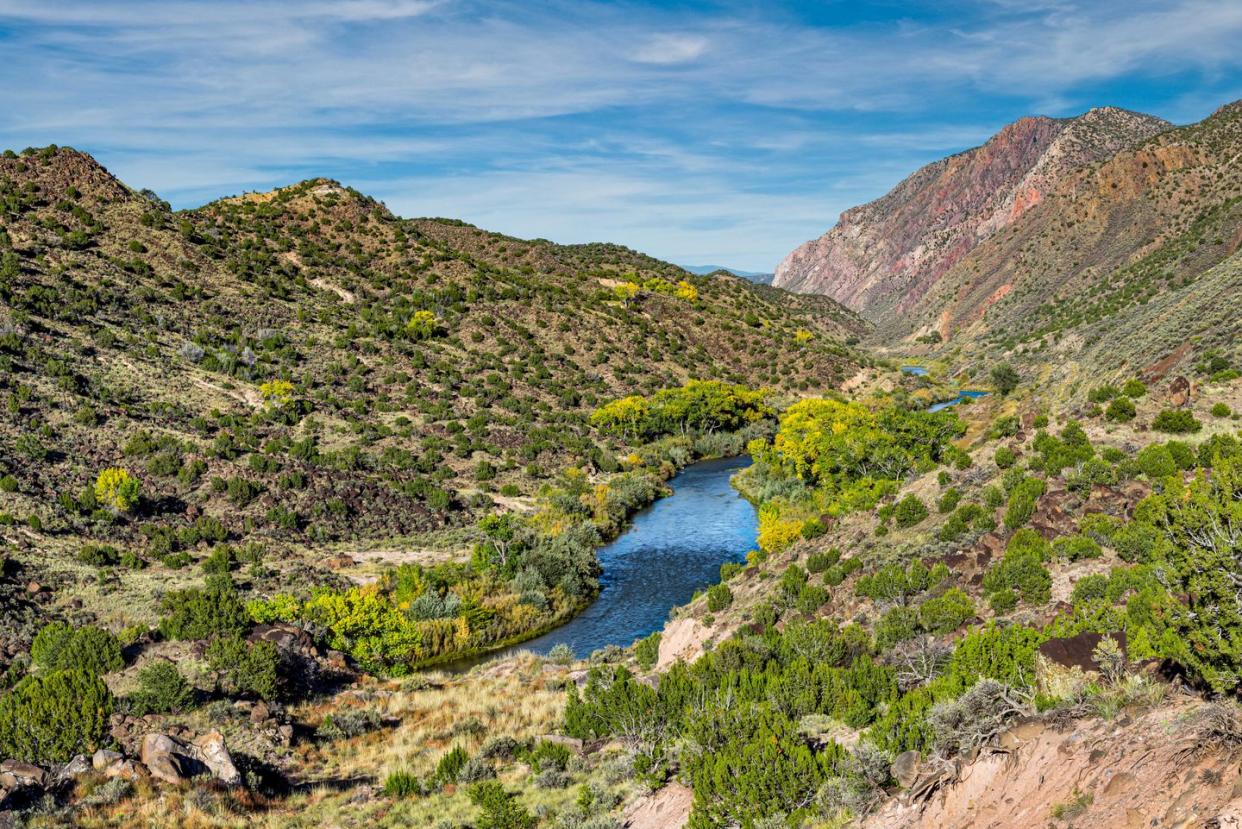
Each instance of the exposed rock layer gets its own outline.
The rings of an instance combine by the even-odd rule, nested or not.
[[[854,309],[873,317],[904,312],[915,306],[940,277],[985,238],[1017,221],[1074,171],[1107,158],[1170,126],[1161,119],[1113,108],[1099,108],[1072,119],[1026,117],[1007,126],[984,145],[930,164],[911,175],[884,197],[844,212],[835,228],[793,251],[777,268],[774,284],[791,290],[826,294]]]

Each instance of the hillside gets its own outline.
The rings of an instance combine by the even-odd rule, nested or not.
[[[8,402],[0,419],[0,531],[24,580],[67,589],[93,572],[73,559],[84,540],[132,552],[143,569],[111,583],[73,588],[90,613],[149,618],[159,597],[186,580],[185,564],[203,556],[214,539],[262,549],[267,561],[247,587],[261,593],[282,584],[337,583],[330,567],[444,558],[470,548],[464,532],[499,502],[524,510],[567,467],[580,466],[600,480],[618,467],[587,420],[592,410],[615,397],[677,386],[692,378],[770,387],[775,395],[830,390],[854,373],[861,358],[842,343],[866,333],[866,324],[828,299],[798,297],[733,278],[700,278],[621,246],[563,245],[509,238],[446,219],[399,219],[374,200],[326,179],[222,200],[195,210],[172,212],[152,194],[134,192],[83,153],[55,147],[0,158],[0,394]],[[128,515],[110,518],[93,489],[101,472],[115,466],[138,479],[142,498]],[[30,627],[6,624],[2,642],[11,654],[29,644]]]
[[[1159,119],[1114,108],[1098,108],[1071,119],[1031,117],[1010,124],[983,145],[933,163],[915,172],[879,200],[845,211],[833,230],[793,251],[777,268],[774,284],[791,290],[827,294],[875,321],[893,321],[921,308],[923,296],[955,265],[984,240],[1012,226],[1074,174],[1171,126]]]
[[[0,158],[0,397],[0,815],[37,826],[376,827],[603,829],[1234,825],[1241,817],[1242,578],[1242,468],[1236,172],[1221,161],[1236,142],[1234,108],[1193,129],[1169,130],[1074,176],[1078,204],[1064,184],[947,269],[914,310],[874,327],[826,296],[796,294],[717,273],[702,278],[623,247],[516,240],[447,219],[402,219],[342,184],[322,179],[178,212],[121,184],[86,155],[59,147]],[[566,622],[599,594],[599,549],[694,459],[745,454],[754,461],[731,480],[757,511],[756,547],[632,646],[473,659]],[[1170,222],[1157,243],[1110,278],[1086,267],[1079,278],[1101,301],[1045,302],[1058,270],[1000,261],[1023,232],[1044,227],[1047,257],[1081,233],[1124,259],[1133,220]],[[951,282],[989,258],[1023,285],[975,317],[969,294],[990,286]],[[1003,360],[1018,366],[1014,381],[940,411],[928,410]],[[1152,172],[1152,197],[1113,195],[1127,176],[1153,159],[1182,158],[1184,175]],[[666,551],[651,545],[641,578],[661,579]],[[924,320],[963,315],[933,344]],[[858,350],[868,340],[902,365]]]

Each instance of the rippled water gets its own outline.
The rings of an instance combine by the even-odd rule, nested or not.
[[[757,539],[757,518],[755,510],[728,482],[732,474],[750,463],[748,456],[701,462],[687,467],[669,482],[675,494],[660,499],[634,516],[631,528],[598,552],[603,570],[600,595],[587,609],[566,624],[542,636],[516,646],[509,650],[530,650],[543,654],[559,643],[568,644],[578,656],[585,657],[594,650],[612,644],[624,646],[663,627],[671,608],[686,603],[697,590],[719,581],[720,564],[730,561],[742,561]],[[501,654],[484,655],[483,661]]]

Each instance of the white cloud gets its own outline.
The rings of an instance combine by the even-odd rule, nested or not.
[[[182,204],[316,174],[332,175],[417,211],[463,217],[510,232],[564,239],[614,239],[664,255],[767,270],[792,245],[823,231],[842,207],[876,196],[926,160],[981,142],[1006,120],[1034,109],[1056,116],[1113,100],[1084,99],[1083,88],[1129,75],[1153,78],[1174,73],[1206,79],[1203,87],[1176,99],[1173,117],[1201,116],[1215,106],[1210,90],[1242,90],[1242,4],[1198,0],[1095,0],[1091,2],[986,0],[964,10],[953,28],[903,20],[887,26],[814,27],[779,18],[774,8],[700,14],[653,5],[499,0],[316,0],[312,2],[149,0],[0,1],[4,118],[0,120],[0,145],[66,143],[93,151],[135,186],[151,186]]]
[[[641,63],[664,65],[690,62],[704,55],[709,47],[709,40],[705,37],[697,35],[673,34],[658,34],[649,38],[646,44],[635,53],[634,60]]]

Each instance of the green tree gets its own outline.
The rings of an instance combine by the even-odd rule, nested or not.
[[[1009,363],[1001,363],[992,368],[990,376],[993,384],[999,394],[1006,396],[1016,389],[1021,380],[1020,375]]]

